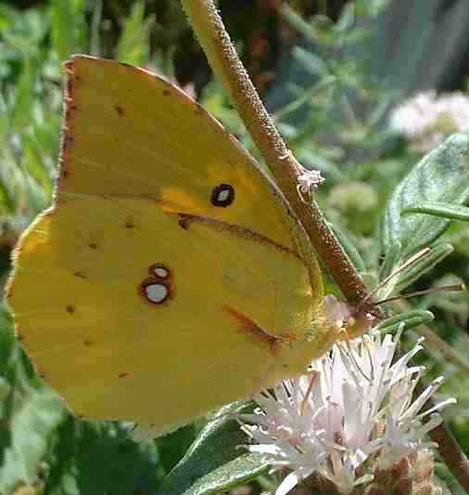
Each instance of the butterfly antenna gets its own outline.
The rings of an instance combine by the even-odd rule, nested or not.
[[[374,289],[370,291],[367,295],[361,302],[361,304],[367,301],[372,297],[391,280],[408,268],[413,265],[418,261],[428,254],[432,248],[426,247],[412,256],[381,281]],[[378,302],[373,305],[381,304]]]
[[[461,284],[447,285],[448,286],[435,287],[423,290],[411,292],[406,294],[389,297],[375,302],[376,305],[378,305],[394,301],[396,300],[407,299],[414,297],[419,296],[437,293],[444,292],[460,292],[465,290],[464,284],[460,283]]]

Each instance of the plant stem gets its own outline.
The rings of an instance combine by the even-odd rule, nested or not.
[[[212,0],[181,0],[183,5],[214,72],[222,81],[252,138],[265,160],[279,188],[284,195],[303,227],[311,244],[349,303],[359,304],[367,295],[366,287],[325,221],[322,213],[314,199],[306,204],[297,191],[298,179],[304,169],[293,156],[274,125],[246,71],[239,58]],[[365,311],[371,310],[372,301],[368,300],[360,307]]]
[[[450,471],[465,491],[469,493],[469,461],[467,458],[447,425],[443,422],[432,430],[430,430],[428,434],[432,441],[438,444],[438,451]],[[416,387],[415,394],[420,395],[424,390],[426,386],[419,382]],[[434,403],[431,397],[427,402],[425,409],[433,407]]]
[[[429,432],[429,436],[434,442],[438,443],[440,454],[445,461],[449,469],[453,475],[458,481],[463,489],[467,492],[469,492],[469,462],[453,435],[445,423],[441,423],[441,424]],[[451,459],[451,463],[447,461]]]

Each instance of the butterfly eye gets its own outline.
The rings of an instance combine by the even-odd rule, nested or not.
[[[234,189],[231,185],[222,183],[218,185],[212,190],[211,199],[211,205],[218,207],[226,207],[233,203],[235,195]]]

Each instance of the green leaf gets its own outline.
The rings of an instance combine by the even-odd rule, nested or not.
[[[165,479],[159,488],[158,495],[205,495],[218,493],[242,481],[252,479],[265,470],[267,466],[258,456],[247,453],[243,446],[247,444],[248,440],[233,415],[253,409],[251,404],[236,402],[221,409],[213,420],[209,422],[201,432],[184,457]]]
[[[298,14],[293,8],[289,6],[287,2],[282,2],[279,12],[283,19],[289,24],[309,42],[316,42],[317,38],[313,26],[306,22],[301,15]]]
[[[380,280],[383,280],[389,276],[398,265],[401,258],[402,247],[399,241],[392,242],[388,250],[384,253],[384,257],[380,267]]]
[[[3,432],[1,441],[3,452],[3,458],[0,473],[0,492],[9,493],[19,482],[32,483],[38,481],[39,465],[46,453],[49,441],[54,430],[62,418],[64,413],[59,397],[49,389],[44,387],[36,390],[32,389],[24,390],[20,393],[13,393],[10,397],[10,406],[6,408],[11,410],[11,417],[9,418],[8,435]]]
[[[364,261],[355,245],[349,235],[345,233],[346,232],[338,227],[338,226],[328,222],[329,227],[333,230],[334,235],[336,236],[344,251],[347,256],[352,264],[358,272],[362,273],[366,272],[366,266]]]
[[[23,136],[23,155],[21,161],[21,166],[28,175],[30,177],[36,181],[46,195],[50,195],[52,192],[52,182],[50,174],[44,162],[39,144],[32,138],[28,134],[24,133]]]
[[[83,50],[83,38],[88,37],[86,25],[84,21],[84,0],[51,0],[51,22],[52,42],[60,65],[65,60],[69,58],[74,52]]]
[[[424,203],[443,202],[458,205],[464,204],[469,198],[469,136],[457,134],[450,137],[441,145],[422,159],[402,181],[395,190],[388,204],[385,214],[382,232],[382,239],[383,253],[391,248],[392,243],[398,241],[402,243],[404,256],[411,254],[423,246],[427,246],[440,235],[449,223],[449,219],[412,213],[403,214],[403,210],[415,207]]]
[[[306,70],[313,75],[327,75],[329,71],[326,64],[322,58],[309,51],[297,46],[292,50],[292,56],[297,59],[304,68]]]
[[[10,493],[20,483],[30,484],[38,481],[41,461],[45,458],[51,438],[57,426],[64,416],[64,410],[60,398],[48,388],[40,384],[34,373],[28,360],[19,347],[13,331],[11,318],[4,305],[0,304],[0,373],[2,385],[2,396],[0,403],[0,493]]]
[[[455,205],[451,203],[437,202],[425,202],[421,204],[404,209],[402,213],[417,213],[426,214],[438,217],[445,218],[452,220],[458,220],[466,222],[469,222],[469,207]]]
[[[33,107],[35,102],[34,97],[34,86],[35,78],[34,61],[30,59],[25,59],[22,67],[15,94],[15,100],[11,117],[11,124],[13,129],[20,130],[31,123]]]
[[[444,483],[446,489],[443,493],[443,495],[449,494],[452,495],[467,495],[467,493],[461,486],[455,478],[451,472],[445,464],[441,462],[435,462],[435,474],[438,481]]]
[[[434,319],[434,315],[430,311],[424,310],[414,310],[405,313],[394,316],[385,320],[377,326],[377,329],[380,330],[392,331],[398,329],[402,325],[404,325],[403,330],[409,329],[431,321]]]
[[[0,175],[0,215],[9,214],[14,214],[15,203],[9,191],[3,182]]]
[[[92,421],[83,421],[67,416],[58,429],[48,457],[49,472],[44,492],[50,495],[97,495],[110,494],[115,495],[144,494],[154,494],[162,473],[158,473],[158,452],[153,442],[137,443],[130,439],[128,426],[118,422]]]
[[[186,452],[188,448],[194,440],[196,435],[196,429],[193,424],[189,424],[176,430],[176,431],[156,439],[156,443],[161,460],[161,463],[166,473],[168,473],[179,462]]]
[[[400,274],[395,287],[396,292],[399,292],[416,280],[429,271],[443,259],[453,252],[454,250],[453,246],[448,243],[433,246],[429,253],[424,256]]]
[[[74,26],[74,20],[72,2],[69,0],[52,0],[51,5],[51,29],[53,46],[60,61],[67,59],[74,51],[75,47]]]
[[[241,483],[245,483],[266,472],[269,466],[259,455],[245,453],[230,462],[221,466],[195,482],[188,490],[184,491],[182,495],[215,495],[235,487]],[[174,492],[175,495],[180,492]]]
[[[125,20],[120,38],[116,50],[116,58],[120,61],[139,66],[143,65],[148,58],[149,42],[149,35],[154,23],[154,16],[149,16],[146,20],[144,16],[145,1],[138,1],[133,4],[130,16]]]

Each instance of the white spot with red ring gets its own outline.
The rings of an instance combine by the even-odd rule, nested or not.
[[[167,278],[169,275],[169,271],[165,268],[161,266],[158,266],[153,269],[154,276],[155,275],[160,278]]]
[[[149,302],[157,304],[164,302],[169,296],[169,291],[167,286],[163,284],[159,283],[152,283],[145,286],[144,289],[145,295]]]

